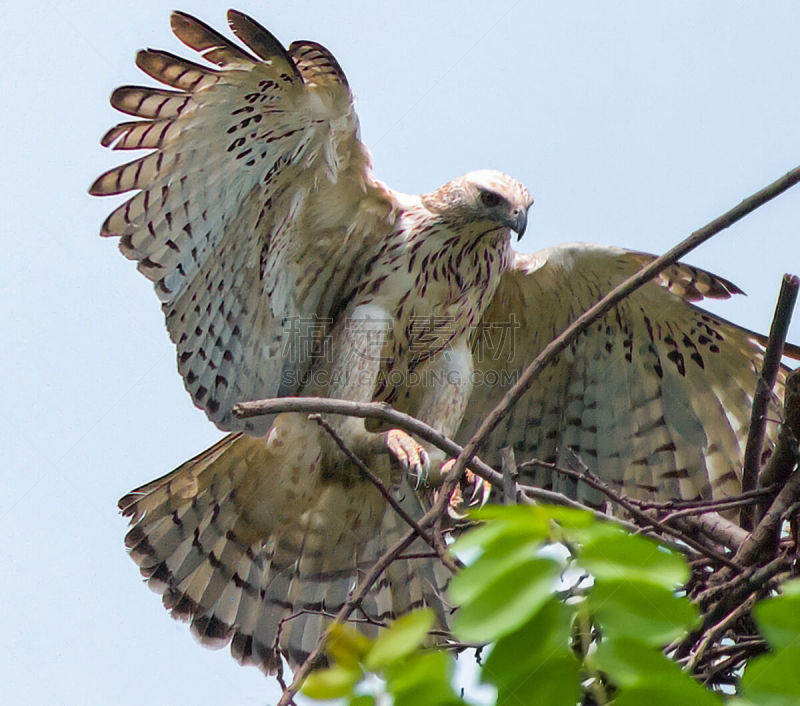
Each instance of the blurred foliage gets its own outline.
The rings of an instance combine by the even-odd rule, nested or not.
[[[471,516],[481,524],[462,535],[451,548],[454,553],[468,559],[469,565],[452,579],[450,595],[459,608],[453,619],[453,637],[466,643],[488,643],[488,656],[476,666],[480,681],[496,689],[496,706],[601,704],[661,706],[731,704],[737,706],[800,704],[800,580],[784,584],[782,595],[768,598],[757,605],[753,613],[772,651],[749,661],[735,695],[708,690],[662,653],[663,646],[686,635],[699,622],[697,607],[679,591],[690,575],[683,556],[646,537],[629,534],[613,524],[598,522],[587,512],[540,505],[484,508]],[[434,626],[434,614],[425,608],[398,619],[372,641],[347,626],[334,626],[327,647],[332,667],[312,672],[302,692],[313,699],[340,699],[348,705],[446,706],[472,703],[459,696],[453,685],[454,661],[449,650],[425,648],[427,632]]]

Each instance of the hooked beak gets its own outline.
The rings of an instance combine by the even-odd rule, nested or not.
[[[521,239],[526,229],[527,221],[527,210],[519,207],[512,211],[507,222],[508,227],[517,233],[517,242]]]

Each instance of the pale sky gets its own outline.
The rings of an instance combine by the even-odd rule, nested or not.
[[[6,637],[0,669],[5,704],[265,704],[275,702],[276,687],[253,668],[241,668],[225,653],[200,648],[185,626],[170,619],[123,550],[125,523],[115,510],[123,493],[170,470],[221,437],[185,394],[152,286],[97,231],[115,201],[90,198],[85,190],[99,173],[131,156],[101,149],[98,138],[115,122],[126,119],[109,108],[108,95],[117,85],[150,81],[133,64],[135,51],[148,45],[192,56],[169,32],[170,3],[141,0],[101,4],[83,1],[10,3],[4,8],[5,48],[1,71],[4,185],[0,196],[2,241],[0,314],[6,343],[0,350],[8,399],[0,426],[4,501],[0,505],[3,575],[0,585],[0,621]],[[583,240],[659,253],[800,162],[800,41],[800,3],[792,0],[758,3],[723,1],[608,2],[410,1],[399,3],[308,1],[242,2],[237,6],[271,29],[286,44],[297,38],[318,40],[337,56],[357,97],[363,138],[372,152],[376,175],[393,187],[411,193],[428,191],[466,171],[485,167],[503,170],[526,184],[536,199],[521,248],[528,251],[566,241]],[[782,272],[800,272],[800,186],[690,254],[687,261],[731,279],[750,295],[713,306],[715,312],[751,329],[768,330]],[[226,32],[226,3],[188,0],[179,7]],[[800,313],[789,338],[800,344]]]

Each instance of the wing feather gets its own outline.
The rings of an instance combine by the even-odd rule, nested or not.
[[[136,86],[123,86],[114,90],[109,101],[113,107],[122,112],[139,117],[151,119],[162,118],[176,118],[189,101],[190,97],[187,93]]]
[[[228,19],[235,34],[254,52],[254,56],[189,14],[174,13],[171,26],[179,39],[219,68],[206,67],[159,50],[145,50],[136,57],[138,67],[171,89],[124,86],[112,93],[111,105],[142,120],[123,122],[108,131],[101,142],[116,149],[146,149],[152,152],[100,175],[89,191],[97,196],[136,192],[110,214],[100,230],[103,236],[120,236],[120,249],[153,284],[163,305],[169,334],[177,346],[178,366],[193,399],[221,429],[265,433],[268,421],[236,421],[229,412],[234,402],[295,392],[297,373],[309,365],[311,327],[329,318],[392,225],[393,195],[372,177],[367,151],[358,139],[358,123],[347,82],[336,60],[321,46],[307,42],[294,43],[289,52],[265,29],[245,15],[232,11]]]
[[[323,46],[315,42],[307,40],[300,40],[292,43],[289,48],[289,54],[303,77],[304,81],[310,84],[325,85],[337,85],[348,87],[348,82],[344,73],[335,57]]]
[[[100,141],[102,145],[116,150],[125,149],[157,149],[162,147],[173,124],[171,120],[154,120],[150,121],[134,121],[121,123],[109,130]]]
[[[206,60],[223,68],[231,67],[244,68],[249,68],[257,63],[256,59],[209,26],[195,17],[180,11],[174,11],[171,16],[171,26],[175,36],[190,48],[199,52]]]
[[[248,46],[255,54],[266,62],[283,61],[282,68],[289,71],[295,79],[302,81],[301,75],[288,52],[274,35],[248,15],[235,10],[228,10],[228,17],[229,25],[236,36]]]
[[[484,456],[498,463],[500,449],[508,444],[518,448],[517,457],[564,463],[570,448],[601,478],[631,496],[642,498],[716,498],[738,493],[752,400],[763,357],[761,338],[691,304],[702,297],[725,298],[742,291],[731,282],[688,265],[676,264],[623,301],[548,366],[488,441]],[[653,259],[653,255],[578,243],[517,256],[514,266],[504,277],[483,321],[481,331],[508,327],[517,333],[499,348],[488,346],[488,333],[479,333],[474,340],[477,380],[459,436],[463,441],[536,355],[577,317],[611,289]],[[561,477],[551,479],[539,471],[525,480],[600,504],[602,497]],[[781,369],[769,413],[770,419],[779,419],[786,369]],[[771,447],[778,425],[770,424],[766,449]],[[499,378],[504,385],[479,384]]]
[[[137,53],[136,62],[137,67],[153,78],[165,84],[184,91],[198,91],[209,87],[218,81],[221,73],[214,69],[188,60],[163,50],[146,49]]]

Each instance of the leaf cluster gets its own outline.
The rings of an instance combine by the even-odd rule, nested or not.
[[[480,681],[496,689],[496,705],[546,704],[550,706],[612,703],[621,706],[648,703],[663,705],[734,703],[738,706],[800,703],[800,581],[785,583],[783,594],[758,603],[753,614],[773,651],[750,661],[738,686],[738,695],[715,692],[703,686],[664,653],[665,646],[683,639],[698,623],[698,609],[680,589],[690,577],[685,557],[646,537],[628,534],[616,525],[597,521],[589,512],[541,505],[484,508],[473,515],[482,524],[465,533],[451,549],[469,562],[451,583],[451,599],[460,606],[453,619],[454,650],[468,643],[491,644],[487,658],[478,666]],[[398,619],[373,642],[347,626],[336,625],[329,636],[327,650],[333,666],[313,673],[303,688],[305,695],[318,699],[344,698],[352,706],[385,703],[441,706],[468,704],[452,687],[453,661],[447,651],[424,646],[435,619],[427,608]],[[379,675],[386,691],[377,690],[368,675]]]

